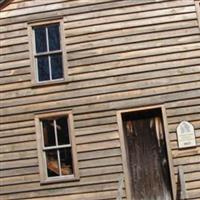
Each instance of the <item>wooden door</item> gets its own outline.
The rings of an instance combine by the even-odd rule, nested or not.
[[[125,144],[129,170],[131,189],[132,200],[171,200],[172,196],[168,163],[165,140],[163,130],[162,120],[161,113],[158,108],[153,110],[128,113],[124,113],[122,116],[124,133],[125,137]]]

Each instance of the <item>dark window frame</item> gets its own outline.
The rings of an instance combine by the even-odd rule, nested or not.
[[[40,183],[43,184],[58,182],[79,180],[79,175],[78,164],[76,147],[75,140],[75,133],[73,125],[73,116],[72,111],[59,111],[61,112],[56,112],[40,114],[36,115],[35,118],[36,131],[37,141],[38,157],[39,161],[40,179]],[[63,147],[69,147],[69,145],[71,149],[72,159],[73,174],[58,176],[52,177],[48,177],[47,170],[47,166],[45,150],[50,149],[54,149],[58,150],[58,148]],[[43,121],[50,118],[56,118],[59,117],[66,117],[67,120],[69,137],[70,144],[64,145],[60,145],[60,147],[56,146],[57,147],[45,147],[44,142],[44,140],[42,122]]]

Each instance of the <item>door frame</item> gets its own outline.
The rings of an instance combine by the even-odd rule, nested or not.
[[[130,178],[130,173],[128,165],[128,160],[125,145],[125,140],[124,135],[122,118],[122,114],[131,112],[142,111],[146,111],[154,109],[160,109],[161,111],[162,118],[164,131],[165,141],[166,145],[168,162],[169,168],[170,179],[171,183],[172,195],[173,200],[176,200],[176,187],[174,171],[172,155],[170,142],[169,137],[168,125],[167,123],[166,110],[164,106],[165,105],[158,105],[154,106],[151,106],[143,107],[132,109],[121,110],[117,111],[117,118],[119,133],[122,155],[123,169],[125,177],[125,185],[127,197],[127,200],[132,200],[131,197]]]

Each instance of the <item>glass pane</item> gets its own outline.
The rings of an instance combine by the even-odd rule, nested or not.
[[[58,145],[69,144],[70,144],[69,140],[68,125],[67,121],[67,117],[61,117],[56,120],[57,127],[57,131]]]
[[[52,51],[56,50],[60,50],[60,37],[59,28],[59,24],[54,24],[49,26],[48,25],[48,30],[49,46],[49,50]]]
[[[48,56],[40,56],[38,57],[37,58],[38,74],[38,79],[39,81],[43,81],[50,80],[49,67]]]
[[[36,49],[36,53],[46,52],[47,50],[46,34],[46,32],[45,27],[38,27],[34,29],[35,31],[35,39]]]
[[[56,146],[55,133],[54,129],[54,125],[53,120],[44,120],[42,121],[43,127],[43,131],[44,141],[44,145],[45,147],[50,146]]]
[[[61,54],[55,54],[50,56],[51,58],[51,65],[52,79],[58,79],[63,78],[63,71],[62,62],[62,58]]]
[[[47,171],[48,177],[60,176],[58,175],[60,175],[59,172],[59,167],[58,163],[57,150],[50,150],[46,151],[46,153],[47,167]]]
[[[61,171],[62,175],[68,175],[73,174],[72,159],[71,148],[67,148],[59,150],[60,154],[61,167]]]

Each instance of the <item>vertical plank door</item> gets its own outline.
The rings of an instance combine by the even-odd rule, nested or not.
[[[128,113],[123,115],[123,123],[128,162],[130,174],[132,197],[133,200],[171,200],[172,198],[170,179],[167,157],[165,141],[162,124],[161,115],[158,110],[151,110],[147,111],[132,113]]]

